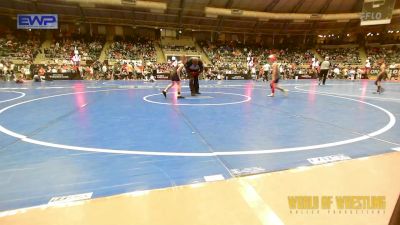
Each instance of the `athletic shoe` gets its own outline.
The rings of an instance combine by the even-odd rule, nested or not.
[[[269,94],[268,97],[274,97],[274,94]]]
[[[178,94],[177,99],[184,99],[186,97],[179,95]]]
[[[166,94],[168,93],[166,91],[162,91],[162,93],[166,99],[167,96]]]
[[[283,89],[283,92],[286,97],[288,94],[288,90],[287,89]]]
[[[199,95],[202,93],[198,92],[195,94]]]

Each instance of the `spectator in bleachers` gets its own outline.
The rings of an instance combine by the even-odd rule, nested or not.
[[[172,52],[176,53],[177,52],[181,52],[181,54],[199,54],[195,46],[191,46],[185,45],[187,46],[168,45],[162,45],[162,49],[167,52]]]
[[[39,36],[32,32],[19,31],[17,32],[9,33],[6,30],[0,37],[0,57],[7,57],[8,59],[19,60],[33,60],[35,56],[39,53],[40,43]]]
[[[375,62],[382,58],[385,58],[386,62],[389,63],[400,63],[400,55],[399,57],[400,52],[400,48],[394,45],[393,47],[372,47],[366,48],[367,54],[371,61],[374,62]]]
[[[212,64],[216,67],[222,70],[227,70],[233,73],[242,73],[243,70],[246,70],[248,58],[252,57],[257,59],[254,65],[256,66],[260,63],[266,63],[268,55],[273,54],[277,55],[281,59],[281,62],[287,64],[291,65],[293,63],[298,65],[309,62],[312,56],[311,51],[298,48],[274,49],[268,49],[258,45],[244,45],[238,42],[222,43],[216,42],[218,43],[200,43],[204,51],[211,60]],[[289,65],[286,71],[291,70]]]
[[[335,63],[341,63],[345,65],[353,65],[360,64],[361,60],[359,54],[359,49],[357,48],[320,48],[318,49],[317,50],[318,54],[323,57],[329,56],[332,62]]]
[[[119,41],[119,40],[112,43],[110,48],[108,51],[108,59],[113,60],[119,61],[124,60],[142,60],[144,63],[151,62],[153,63],[156,62],[156,51],[154,45],[152,41],[141,38],[133,38],[129,39]]]
[[[44,51],[46,58],[52,60],[52,63],[61,63],[59,62],[65,63],[70,60],[76,55],[80,56],[80,60],[87,61],[94,61],[98,59],[102,50],[105,40],[103,36],[95,37],[87,37],[76,34],[68,38],[66,37],[55,39],[49,48],[44,49]]]

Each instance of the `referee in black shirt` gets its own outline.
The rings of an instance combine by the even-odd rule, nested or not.
[[[203,62],[199,59],[196,57],[191,57],[185,64],[185,68],[190,80],[190,84],[191,96],[194,96],[202,93],[199,92],[199,77],[201,73],[202,73],[204,68],[203,66]]]

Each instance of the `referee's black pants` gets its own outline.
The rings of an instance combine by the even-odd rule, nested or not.
[[[322,83],[324,86],[327,78],[328,72],[328,71],[327,69],[322,69],[320,72],[319,78],[319,82],[321,82],[322,79]]]
[[[196,94],[199,93],[199,80],[198,76],[192,75],[190,78],[190,84],[189,82],[191,92],[192,94]]]

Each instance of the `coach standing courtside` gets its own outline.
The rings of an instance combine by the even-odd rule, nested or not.
[[[201,94],[199,91],[199,77],[200,75],[203,71],[203,63],[201,60],[196,57],[191,57],[185,64],[185,68],[190,80],[190,84],[191,96],[195,96],[197,94]]]

